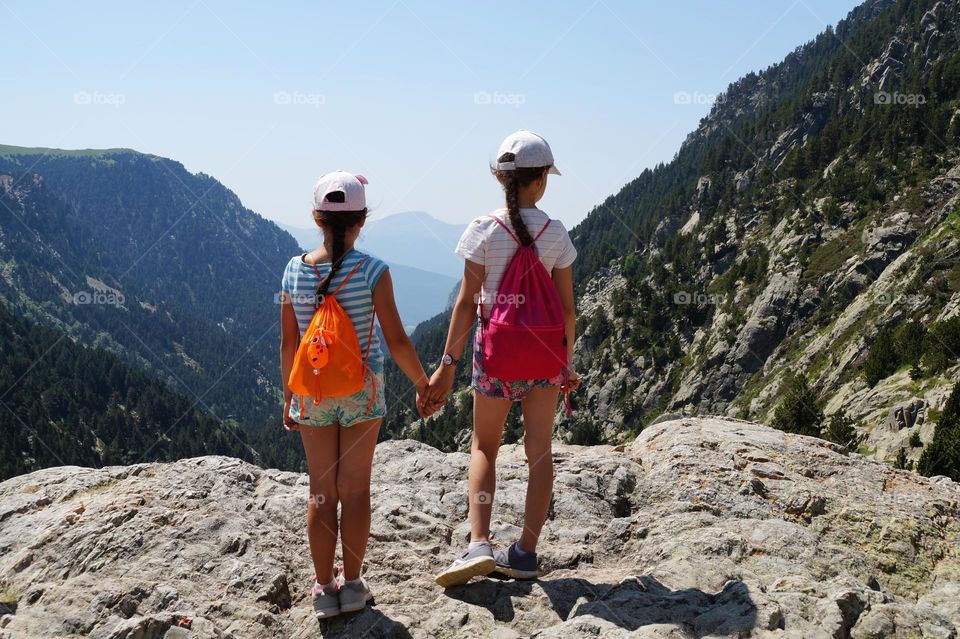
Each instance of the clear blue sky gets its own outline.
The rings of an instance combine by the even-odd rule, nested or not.
[[[645,168],[669,159],[709,108],[710,98],[744,73],[766,67],[841,18],[857,3],[850,0],[774,0],[645,2],[625,0],[478,3],[417,1],[244,3],[208,0],[146,4],[123,2],[56,3],[33,0],[0,0],[0,82],[4,86],[0,114],[0,144],[70,148],[128,147],[180,160],[191,170],[211,174],[236,192],[247,206],[272,219],[299,226],[309,225],[310,193],[317,174],[338,168],[368,175],[368,200],[377,215],[421,209],[447,221],[465,222],[501,204],[499,189],[486,168],[503,136],[520,127],[538,131],[550,141],[564,176],[554,178],[541,207],[570,225]],[[690,94],[690,104],[677,104],[677,92]]]

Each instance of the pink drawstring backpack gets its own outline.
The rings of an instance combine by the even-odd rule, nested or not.
[[[507,268],[496,294],[488,317],[483,317],[484,304],[481,304],[481,338],[484,360],[483,368],[488,375],[507,382],[554,378],[562,374],[566,383],[567,373],[567,343],[562,302],[552,278],[541,261],[535,248],[536,242],[551,223],[549,219],[530,246],[523,246],[511,229],[499,219],[491,216],[494,221],[505,229],[519,246]],[[565,392],[567,412],[571,413],[569,397]]]

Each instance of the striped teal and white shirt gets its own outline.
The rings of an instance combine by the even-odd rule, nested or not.
[[[367,260],[336,295],[337,300],[351,320],[359,340],[361,353],[366,352],[370,323],[374,310],[372,293],[380,277],[389,266],[379,259],[354,249],[348,252],[343,260],[342,266],[327,289],[331,293],[337,288],[360,261]],[[301,336],[305,333],[315,312],[314,297],[321,280],[330,272],[331,263],[320,263],[316,265],[320,278],[312,265],[304,262],[302,255],[291,258],[285,270],[282,280],[282,290],[290,296],[297,318]],[[383,368],[383,355],[378,334],[374,329],[368,357],[368,364],[374,372],[381,372]]]

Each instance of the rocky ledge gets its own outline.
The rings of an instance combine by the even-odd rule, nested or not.
[[[727,419],[690,418],[653,425],[625,448],[556,446],[556,492],[540,550],[546,575],[535,584],[486,579],[444,592],[433,584],[431,575],[461,547],[467,532],[465,486],[467,455],[443,453],[410,440],[381,443],[375,461],[373,529],[366,573],[377,599],[365,612],[320,623],[312,617],[308,591],[311,568],[303,529],[308,479],[303,475],[259,468],[231,458],[212,457],[99,469],[60,466],[0,483],[0,637],[90,636],[95,638],[262,637],[455,637],[620,637],[782,636],[793,637],[957,637],[960,622],[960,486],[947,479],[929,479],[883,465],[826,442]],[[522,447],[508,446],[502,452],[494,527],[498,543],[513,539],[521,519],[525,471]]]

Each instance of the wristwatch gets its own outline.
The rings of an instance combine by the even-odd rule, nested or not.
[[[446,366],[455,365],[460,362],[449,354],[447,353],[442,356],[441,363]]]

